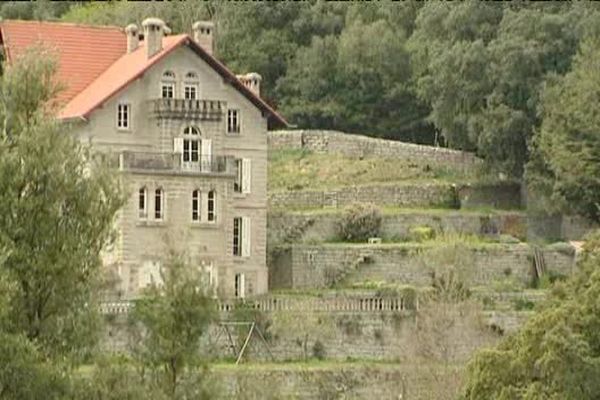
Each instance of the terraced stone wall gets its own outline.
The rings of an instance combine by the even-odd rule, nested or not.
[[[268,132],[268,141],[269,149],[291,148],[304,149],[319,153],[336,153],[355,158],[375,157],[390,158],[400,158],[406,160],[414,160],[420,162],[426,162],[437,165],[449,165],[462,168],[468,168],[479,161],[473,154],[450,149],[381,139],[335,131],[307,130],[295,130],[293,131],[276,131]]]
[[[271,289],[284,288],[313,289],[330,287],[341,284],[349,285],[367,281],[383,281],[404,284],[429,286],[436,267],[428,264],[426,253],[440,251],[438,247],[428,245],[410,244],[361,245],[349,244],[322,244],[320,245],[294,245],[278,248],[271,258],[269,268]],[[531,283],[533,275],[533,257],[532,248],[526,244],[478,244],[464,246],[465,267],[470,269],[464,273],[468,284],[485,286],[502,279],[509,278],[513,279],[524,287]],[[546,272],[555,274],[570,275],[574,267],[574,252],[570,247],[560,248],[550,246],[543,249]]]

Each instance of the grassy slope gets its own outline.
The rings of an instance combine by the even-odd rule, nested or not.
[[[461,172],[445,167],[430,167],[425,163],[413,163],[395,159],[376,158],[356,159],[333,154],[317,154],[304,150],[296,150],[285,149],[269,151],[269,176],[268,187],[270,191],[320,189],[342,187],[350,185],[401,182],[411,183],[420,182],[453,182],[477,179],[478,171]]]

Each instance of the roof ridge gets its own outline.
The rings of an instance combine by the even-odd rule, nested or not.
[[[71,22],[62,21],[34,20],[10,19],[5,19],[0,21],[0,25],[7,23],[32,24],[39,24],[68,26],[107,30],[124,30],[124,27],[113,25],[96,25]]]

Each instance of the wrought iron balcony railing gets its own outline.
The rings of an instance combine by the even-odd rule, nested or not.
[[[226,108],[226,103],[221,101],[213,100],[197,100],[183,99],[163,98],[149,101],[151,110],[157,118],[161,118],[182,119],[189,118],[201,120],[217,121],[222,119]]]

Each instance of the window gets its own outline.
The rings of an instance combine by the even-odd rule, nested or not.
[[[199,96],[198,95],[198,81],[199,83],[198,75],[194,72],[189,72],[185,75],[184,92],[184,98],[188,100],[197,100]]]
[[[186,83],[184,87],[184,98],[187,100],[198,100],[197,85],[194,84],[190,84]]]
[[[239,110],[233,109],[229,109],[227,115],[227,133],[240,133],[240,114]]]
[[[216,219],[216,194],[215,190],[211,190],[208,192],[207,213],[207,220],[210,222],[214,222]]]
[[[155,204],[154,215],[155,219],[160,220],[164,219],[164,194],[163,189],[159,188],[155,190]]]
[[[130,120],[131,108],[130,104],[124,103],[119,103],[117,106],[117,128],[120,129],[126,130],[130,128]]]
[[[235,159],[236,171],[236,176],[234,182],[234,191],[238,193],[250,193],[251,185],[251,159]]]
[[[251,245],[250,236],[251,229],[250,226],[250,219],[246,217],[236,217],[233,221],[233,255],[235,256],[246,257],[250,256],[250,243]]]
[[[243,273],[239,273],[235,275],[234,290],[234,294],[236,298],[244,298],[245,296],[245,276]]]
[[[147,189],[144,187],[139,189],[138,215],[140,219],[146,219],[148,215],[147,204]]]
[[[182,155],[184,163],[198,163],[199,159],[200,149],[200,138],[199,140],[200,133],[197,128],[192,126],[187,126],[183,132],[184,136],[183,143],[183,150]]]
[[[236,256],[241,256],[241,238],[242,218],[237,217],[239,218],[234,218],[233,223],[233,255]]]
[[[192,193],[192,221],[199,221],[200,219],[200,191],[195,189]]]
[[[161,97],[165,99],[171,99],[175,97],[175,81],[176,75],[171,71],[167,71],[163,73],[161,85]]]
[[[161,266],[159,262],[147,260],[143,262],[138,283],[138,288],[142,289],[146,288],[150,286],[156,286],[160,287],[163,283],[161,272]]]

